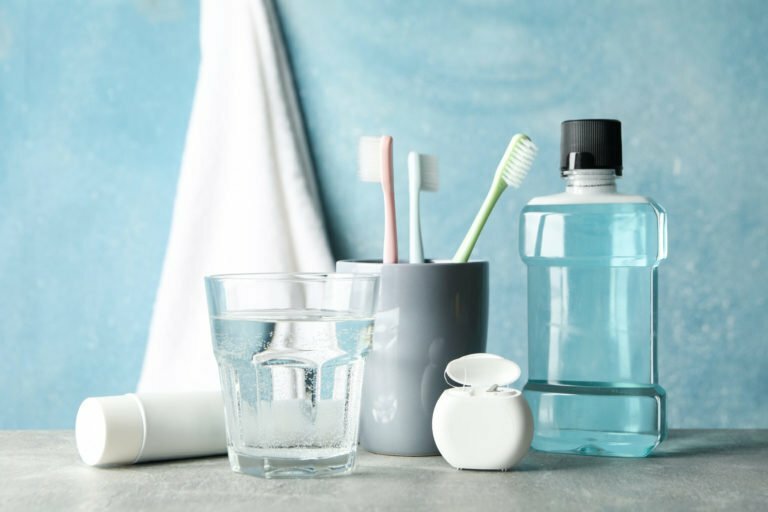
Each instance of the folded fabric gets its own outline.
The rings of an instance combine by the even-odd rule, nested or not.
[[[273,6],[269,0],[201,0],[201,63],[177,191],[170,235],[154,309],[142,372],[138,386],[138,391],[172,391],[218,389],[218,375],[211,344],[203,277],[210,274],[254,272],[332,271],[333,262],[324,227],[309,153],[283,42]]]

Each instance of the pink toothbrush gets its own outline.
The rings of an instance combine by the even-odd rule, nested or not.
[[[397,235],[395,209],[392,157],[392,151],[393,141],[391,136],[372,137],[366,136],[360,138],[359,149],[359,168],[358,173],[361,180],[367,182],[381,182],[384,201],[384,238],[383,263],[398,263]]]

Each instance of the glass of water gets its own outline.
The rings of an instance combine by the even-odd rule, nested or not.
[[[364,359],[371,347],[379,279],[373,274],[295,274],[237,274],[206,277],[206,285],[214,351],[218,365],[226,413],[229,461],[234,471],[270,478],[330,476],[350,473],[355,465]]]

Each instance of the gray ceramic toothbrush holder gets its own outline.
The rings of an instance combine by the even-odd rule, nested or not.
[[[415,456],[439,454],[432,435],[432,416],[434,407],[443,390],[447,388],[443,373],[448,362],[467,354],[485,352],[487,332],[489,283],[489,264],[484,261],[463,263],[443,262],[386,264],[373,260],[341,260],[335,265],[338,272],[371,273],[380,274],[380,298],[372,350],[366,361],[361,410],[360,441],[365,450],[381,454]]]

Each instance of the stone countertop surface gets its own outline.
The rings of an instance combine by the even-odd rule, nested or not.
[[[72,431],[0,431],[0,511],[72,510],[149,511],[186,511],[355,510],[441,511],[462,510],[768,510],[768,430],[677,430],[650,457],[643,459],[622,459],[530,452],[516,469],[506,472],[460,471],[453,469],[440,457],[392,457],[360,452],[356,471],[350,476],[311,480],[267,480],[231,472],[226,456],[99,469],[87,466],[79,460]]]

